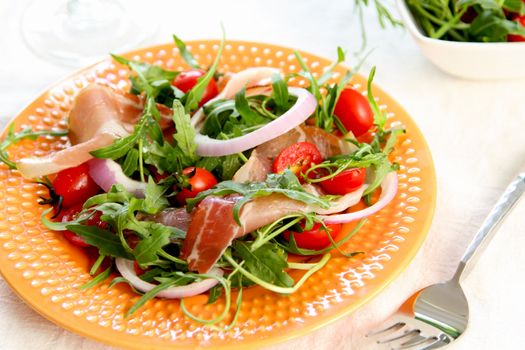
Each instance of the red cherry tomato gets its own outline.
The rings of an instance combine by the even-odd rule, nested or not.
[[[63,211],[60,217],[60,222],[65,222],[72,221],[76,219],[78,214],[82,209],[82,204],[78,203],[74,205]],[[76,246],[84,248],[90,246],[84,239],[73,232],[67,230],[63,232],[64,237],[71,243]],[[98,226],[99,228],[106,229],[109,224],[101,220],[102,212],[96,211],[84,224],[91,226]]]
[[[294,239],[296,243],[299,248],[315,250],[323,249],[330,246],[331,242],[330,237],[329,239],[328,234],[334,239],[338,236],[342,228],[342,224],[326,224],[326,229],[319,223],[315,223],[311,229],[303,232],[286,231],[282,234],[286,240],[290,240],[290,235],[293,235]]]
[[[100,188],[89,175],[89,169],[88,164],[84,163],[78,166],[60,171],[55,178],[52,183],[55,193],[63,197],[62,205],[67,208],[77,203],[83,203],[89,198],[97,194]]]
[[[343,195],[352,192],[362,186],[365,180],[366,174],[366,170],[363,168],[356,168],[352,169],[348,169],[343,171],[332,178],[331,179],[320,182],[320,186],[321,186],[323,190],[330,194],[337,195]]]
[[[172,85],[176,87],[183,92],[186,93],[193,88],[196,84],[199,78],[205,75],[206,71],[199,69],[194,69],[192,70],[184,71],[177,75],[173,81]],[[208,84],[205,90],[201,100],[199,103],[199,107],[214,97],[218,94],[218,90],[217,85],[215,79],[212,78]]]
[[[273,173],[283,173],[286,169],[290,169],[296,175],[304,174],[313,165],[321,163],[323,159],[318,149],[314,144],[307,142],[298,142],[289,146],[281,151],[274,161],[273,166]]]
[[[183,170],[183,174],[189,176],[189,181],[190,187],[181,189],[181,190],[176,196],[176,200],[182,205],[186,205],[186,200],[190,198],[194,198],[199,193],[203,191],[207,190],[211,188],[217,184],[217,180],[212,173],[203,168],[193,167],[189,167]]]
[[[374,120],[372,111],[368,101],[362,94],[355,90],[350,88],[347,88],[342,91],[334,109],[334,114],[338,117],[345,128],[350,131],[357,137],[364,134],[372,127]]]
[[[84,239],[73,232],[68,230],[63,231],[63,236],[71,243],[76,246],[84,248],[91,246],[85,242]],[[82,209],[82,204],[77,204],[63,211],[60,220],[62,222],[66,222],[74,220],[78,214]]]
[[[507,40],[510,42],[525,42],[525,36],[520,35],[510,34],[509,36],[508,34]],[[525,27],[525,15],[521,15],[523,16],[516,16],[513,20],[521,24],[521,26]]]

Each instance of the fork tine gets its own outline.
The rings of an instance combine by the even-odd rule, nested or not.
[[[386,328],[377,330],[376,331],[372,331],[367,334],[366,333],[366,337],[374,337],[387,333],[392,333],[397,331],[405,327],[406,323],[404,322],[398,322]]]
[[[396,350],[400,350],[409,348],[414,346],[423,344],[429,341],[431,339],[436,341],[437,337],[431,337],[431,338],[423,336],[419,333],[417,336],[401,344],[400,345]]]
[[[408,331],[401,335],[391,338],[377,341],[378,344],[382,344],[389,343],[403,339],[403,338],[410,337],[411,340],[414,336],[419,336],[420,332],[420,330],[418,329],[414,329],[409,331]],[[409,338],[407,338],[408,341]]]
[[[429,338],[433,340],[433,342],[428,344],[424,347],[418,350],[427,350],[440,348],[449,344],[451,342],[450,341],[446,336],[442,335],[439,337],[435,337]]]

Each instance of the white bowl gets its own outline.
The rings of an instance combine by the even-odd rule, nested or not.
[[[525,77],[525,42],[493,43],[458,42],[435,39],[427,37],[416,22],[404,0],[396,0],[403,22],[420,47],[426,57],[439,68],[445,72],[455,76],[468,79],[481,80],[512,79]]]

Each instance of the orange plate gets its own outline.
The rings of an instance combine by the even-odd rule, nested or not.
[[[134,349],[162,349],[206,347],[227,348],[233,344],[248,348],[258,347],[300,336],[348,314],[376,295],[408,265],[425,238],[434,211],[436,186],[432,159],[423,136],[404,110],[388,95],[374,87],[374,93],[380,104],[388,113],[388,126],[404,124],[408,132],[400,138],[391,158],[400,164],[398,193],[393,202],[369,220],[357,235],[346,244],[345,249],[366,252],[351,259],[335,254],[323,269],[316,273],[293,295],[279,295],[259,287],[252,287],[245,290],[237,324],[231,331],[216,331],[191,321],[181,313],[179,301],[154,299],[128,318],[124,318],[124,313],[139,297],[122,283],[109,290],[107,283],[82,292],[79,287],[90,280],[88,259],[85,253],[67,243],[60,234],[46,229],[40,223],[40,215],[45,208],[36,204],[39,196],[46,193],[43,187],[21,177],[18,173],[0,165],[0,271],[5,279],[24,301],[50,320],[76,333],[116,346]],[[105,84],[126,91],[130,88],[127,70],[108,59],[77,73],[52,87],[29,105],[14,120],[17,130],[24,126],[43,128],[66,127],[65,119],[76,94],[89,83]],[[224,72],[235,72],[250,66],[275,66],[287,73],[300,71],[292,49],[259,43],[228,41],[219,69]],[[186,69],[175,47],[170,44],[130,52],[126,57],[161,65],[169,69]],[[36,141],[26,141],[10,148],[10,155],[15,158],[44,154],[64,147],[67,139],[41,138]],[[206,297],[198,296],[187,301],[188,309],[202,319],[217,316],[224,307],[223,299],[212,305],[205,305]],[[218,41],[194,41],[187,44],[204,68],[211,63],[218,49]],[[315,75],[321,74],[331,61],[303,52],[304,59]],[[365,78],[357,76],[352,81],[361,92],[366,88]],[[333,82],[344,72],[339,68],[334,75]],[[293,84],[304,85],[305,81],[296,78]]]

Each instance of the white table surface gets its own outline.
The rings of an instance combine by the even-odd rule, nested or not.
[[[441,73],[424,58],[410,36],[402,30],[380,29],[372,13],[366,12],[369,34],[369,46],[375,48],[364,67],[378,66],[376,82],[405,107],[424,133],[434,156],[438,183],[438,200],[433,224],[426,242],[408,269],[376,298],[353,314],[307,336],[275,346],[271,349],[375,349],[363,336],[367,330],[381,322],[418,288],[450,277],[470,239],[501,192],[525,160],[525,80],[482,82],[460,80]],[[286,1],[282,0],[248,1],[154,1],[141,2],[146,21],[158,21],[160,30],[150,43],[167,42],[175,32],[184,39],[219,37],[219,24],[224,22],[228,38],[267,42],[294,47],[327,57],[334,57],[337,44],[356,51],[360,41],[352,11],[352,1]],[[521,201],[502,227],[463,286],[469,302],[471,323],[465,334],[447,349],[516,349],[522,346],[521,336],[525,327],[523,293],[525,286],[525,201]],[[2,125],[47,86],[72,72],[72,68],[54,66],[35,57],[24,45],[19,30],[19,20],[27,1],[0,0],[0,120]],[[9,350],[27,349],[54,350],[70,349],[85,350],[101,350],[109,347],[73,334],[54,325],[25,305],[0,278],[0,349]]]

